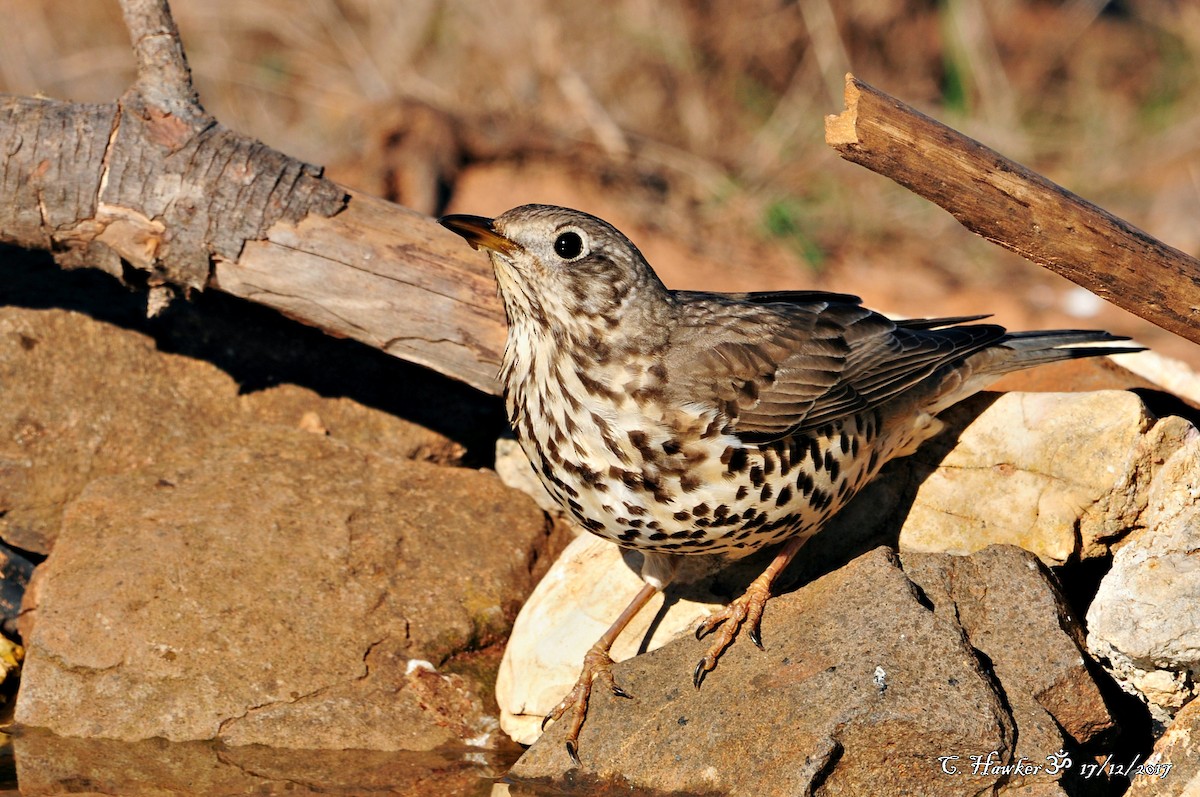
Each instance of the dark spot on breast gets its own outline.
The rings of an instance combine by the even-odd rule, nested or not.
[[[872,449],[872,450],[869,456],[866,471],[869,474],[873,474],[878,466],[878,449]]]
[[[576,375],[584,389],[591,395],[603,398],[611,399],[615,398],[617,394],[606,386],[589,375],[585,369],[576,369]]]
[[[860,447],[859,437],[856,434],[851,440],[851,457],[857,458],[859,453]]]
[[[613,479],[618,479],[626,486],[632,489],[636,489],[642,487],[642,478],[641,474],[630,470],[619,468],[615,466],[610,466],[608,473],[609,477]],[[634,510],[630,509],[631,513]]]
[[[820,488],[814,488],[812,496],[809,499],[809,505],[814,509],[820,511],[828,508],[832,501],[832,494]]]
[[[762,485],[764,480],[764,476],[763,467],[756,465],[750,469],[749,477],[753,486],[758,487]]]
[[[831,482],[832,483],[837,483],[840,472],[840,462],[835,459],[831,459],[828,463],[828,470]]]
[[[806,498],[810,497],[815,488],[815,484],[812,474],[802,469],[798,474],[796,481],[797,488],[801,491],[802,495]]]
[[[668,539],[668,534],[660,531],[656,531],[648,536],[647,540],[648,539],[652,541],[659,541],[663,540]]]
[[[791,500],[793,493],[791,486],[785,485],[780,491],[776,499],[776,506],[782,506],[786,504]]]
[[[692,532],[688,536],[692,539],[701,539],[705,538],[709,534],[703,530],[697,530]]]
[[[627,511],[632,515],[638,516],[646,514],[646,509],[639,505],[635,505],[628,502],[624,502],[624,505]]]
[[[848,434],[843,429],[839,436],[839,447],[843,455],[849,453],[850,447],[850,439]]]
[[[772,496],[774,491],[771,484],[769,483],[764,484],[760,493],[760,501],[768,501]]]
[[[739,486],[736,492],[735,496],[735,500],[739,501],[745,499],[748,494],[748,486],[743,484]]]
[[[619,539],[626,542],[630,542],[637,539],[641,536],[640,532],[635,529],[631,528],[624,531],[618,535]]]
[[[662,444],[662,450],[668,455],[673,455],[678,454],[682,447],[678,439],[671,438],[666,440]]]
[[[660,387],[642,387],[632,391],[629,395],[636,401],[640,403],[663,403],[665,399],[665,391]]]
[[[634,447],[641,451],[649,448],[649,440],[647,435],[644,431],[638,430],[630,430],[627,434],[629,440]]]
[[[679,481],[680,487],[686,494],[694,491],[702,484],[699,478],[690,474],[685,474],[681,476]]]
[[[697,517],[704,517],[708,515],[710,511],[710,509],[706,503],[701,503],[692,508],[692,514]]]
[[[611,347],[600,337],[593,333],[588,335],[586,350],[597,364],[603,365],[609,361],[611,352]]]
[[[582,520],[582,525],[590,531],[601,531],[604,527],[604,523],[593,518],[587,518]]]
[[[674,519],[680,521],[684,521],[688,520],[692,517],[689,512],[685,510],[678,510],[673,515]]]
[[[727,466],[727,470],[731,473],[735,473],[745,470],[748,464],[748,456],[745,448],[729,446],[725,449],[721,457],[721,462]]]

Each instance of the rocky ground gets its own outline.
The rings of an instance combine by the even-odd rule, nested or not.
[[[63,273],[37,256],[0,248],[0,624],[0,670],[18,722],[11,745],[22,794],[311,794],[692,793],[1176,795],[1200,791],[1198,460],[1195,377],[1137,357],[1124,361],[1156,382],[1096,362],[1035,371],[954,411],[951,432],[887,471],[800,559],[764,619],[765,653],[739,642],[697,693],[689,684],[698,649],[689,628],[753,576],[743,567],[682,586],[617,644],[617,677],[635,699],[596,696],[573,769],[555,724],[539,740],[539,717],[571,683],[585,649],[637,587],[636,559],[572,533],[539,499],[509,441],[499,403],[451,381],[215,294],[194,297],[147,321],[144,289],[89,272]],[[1132,336],[1197,368],[1198,349],[962,232],[953,220],[879,177],[837,160],[821,141],[821,118],[841,109],[841,75],[849,69],[1191,253],[1197,249],[1195,11],[1189,4],[815,2],[550,4],[518,0],[482,16],[476,3],[349,0],[295,7],[280,0],[173,2],[205,106],[226,124],[329,169],[331,178],[423,211],[492,214],[532,200],[577,206],[608,218],[636,240],[670,287],[719,290],[814,288],[860,293],[875,307],[912,316],[993,313],[1010,328],[1097,326]],[[109,103],[130,85],[132,63],[117,3],[0,2],[0,90]],[[1030,391],[1103,391],[1062,399]]]
[[[745,567],[682,587],[625,640],[616,672],[633,701],[597,694],[581,739],[582,768],[572,767],[555,724],[538,740],[537,719],[566,690],[585,649],[636,586],[636,575],[608,544],[578,539],[529,596],[572,534],[517,485],[523,466],[504,434],[499,402],[413,367],[216,295],[175,304],[157,319],[144,319],[143,295],[96,273],[65,273],[31,255],[3,251],[0,317],[0,534],[8,560],[1,595],[7,633],[26,647],[15,707],[15,755],[23,794],[56,794],[83,777],[100,794],[142,794],[174,784],[201,793],[277,789],[284,781],[324,793],[491,793],[494,779],[512,771],[498,790],[722,794],[877,793],[1176,794],[1199,773],[1193,735],[1197,638],[1200,454],[1194,407],[1109,364],[1077,364],[1007,384],[1013,390],[1088,388],[1078,395],[1021,392],[982,396],[949,413],[950,431],[907,462],[898,462],[813,544],[764,621],[765,652],[737,643],[698,692],[689,679],[702,646],[687,634],[698,618],[752,577]]]

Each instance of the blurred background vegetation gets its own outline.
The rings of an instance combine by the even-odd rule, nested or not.
[[[843,75],[848,71],[1013,158],[1186,252],[1200,255],[1200,4],[1184,0],[793,0],[617,0],[601,3],[529,0],[172,0],[202,102],[222,123],[305,160],[326,165],[332,178],[433,214],[449,210],[490,214],[527,201],[557,201],[602,215],[626,229],[672,287],[723,289],[814,287],[859,293],[874,307],[908,315],[992,312],[1007,326],[1100,326],[1134,337],[1200,367],[1198,348],[1111,307],[1063,280],[969,234],[947,214],[883,178],[840,160],[823,141],[823,117],[842,110]],[[111,103],[132,81],[132,60],[116,0],[0,0],[0,91]]]

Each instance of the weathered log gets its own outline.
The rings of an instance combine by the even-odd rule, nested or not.
[[[121,277],[128,266],[148,272],[150,285],[198,289],[215,288],[264,304],[334,335],[350,337],[494,393],[505,323],[486,258],[463,247],[458,239],[418,213],[344,188],[324,178],[321,168],[306,164],[220,125],[201,107],[166,0],[121,0],[138,67],[136,83],[115,104],[94,106],[0,94],[0,242],[50,251],[62,267],[97,267]]]

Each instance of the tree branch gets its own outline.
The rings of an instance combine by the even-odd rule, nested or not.
[[[62,267],[96,266],[123,279],[127,267],[149,272],[150,285],[221,290],[266,305],[336,336],[350,337],[488,391],[498,393],[496,377],[505,334],[503,313],[486,258],[462,247],[460,239],[413,211],[351,191],[324,178],[320,170],[228,129],[204,112],[194,89],[179,37],[165,0],[121,0],[138,64],[137,82],[114,105],[86,105],[0,94],[0,242],[49,251]]]
[[[182,43],[167,0],[120,0],[124,21],[130,34],[137,65],[137,81],[134,93],[146,104],[182,119],[210,120],[200,103],[198,94],[194,88]]]
[[[845,112],[826,117],[826,141],[844,158],[888,177],[947,210],[968,229],[1095,292],[1115,304],[1191,341],[1200,342],[1200,261],[1160,241],[1037,174],[847,74],[845,89]]]

